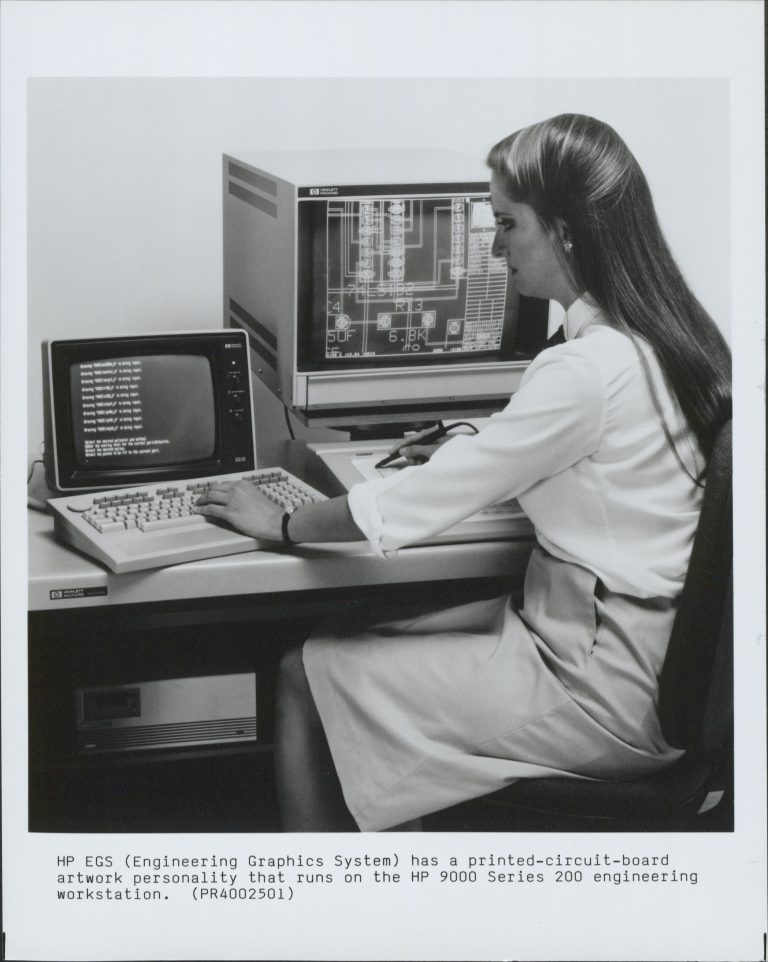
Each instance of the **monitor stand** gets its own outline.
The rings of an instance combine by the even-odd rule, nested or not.
[[[409,432],[417,432],[441,423],[440,419],[434,418],[416,422],[410,421],[406,422],[366,423],[341,426],[340,430],[348,432],[350,441],[377,442],[383,439],[391,444]]]

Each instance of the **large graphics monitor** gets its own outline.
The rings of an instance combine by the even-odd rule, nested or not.
[[[46,479],[49,489],[62,494],[245,471],[254,468],[254,443],[247,338],[243,331],[219,330],[187,333],[134,335],[48,341],[43,344],[43,365]]]
[[[304,423],[344,426],[377,422],[433,419],[453,415],[487,415],[505,405],[530,360],[546,341],[549,303],[520,296],[510,282],[505,263],[491,254],[495,230],[486,171],[476,159],[445,151],[353,151],[320,153],[225,154],[224,158],[224,323],[248,331],[253,371]]]

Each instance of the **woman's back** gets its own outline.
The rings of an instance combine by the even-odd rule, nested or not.
[[[562,400],[580,408],[586,453],[576,463],[541,480],[518,497],[536,527],[539,542],[556,557],[583,565],[593,571],[611,590],[641,597],[674,597],[682,588],[702,497],[702,488],[693,480],[701,470],[702,460],[695,440],[665,386],[651,348],[642,346],[655,382],[660,403],[687,471],[683,470],[659,426],[659,420],[634,343],[624,335],[602,322],[598,316],[579,337],[549,350],[531,368],[522,388],[523,392],[536,379],[546,379],[557,393],[563,367],[579,370],[586,382],[582,393]]]

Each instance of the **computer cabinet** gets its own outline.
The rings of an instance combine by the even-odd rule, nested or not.
[[[503,592],[509,583],[506,576],[310,590],[176,602],[29,612],[28,634],[29,830],[35,832],[280,832],[273,768],[275,688],[280,657],[289,647],[299,644],[327,618],[342,619],[361,607],[389,614],[399,605],[428,600],[441,607]],[[119,715],[134,712],[144,685],[185,679],[218,679],[228,675],[255,676],[255,737],[196,740],[152,733],[150,744],[120,744],[120,737],[104,743],[82,737],[82,691],[107,692],[90,716],[103,712],[105,727]]]

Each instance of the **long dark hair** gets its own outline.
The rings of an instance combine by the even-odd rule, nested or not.
[[[659,225],[648,184],[634,156],[613,128],[591,117],[565,113],[515,132],[492,148],[486,161],[512,201],[530,205],[553,237],[564,231],[573,248],[570,254],[561,254],[577,290],[589,293],[611,324],[634,340],[637,335],[653,347],[664,377],[707,461],[719,428],[731,417],[731,352],[719,329],[690,290],[674,260]],[[677,456],[677,450],[665,420],[643,353],[638,349],[663,430]]]

